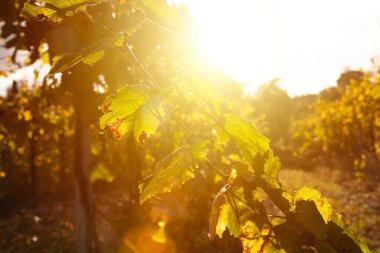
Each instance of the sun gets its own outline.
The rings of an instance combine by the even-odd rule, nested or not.
[[[259,83],[264,81],[269,81],[274,78],[274,53],[273,49],[274,35],[271,28],[273,26],[270,20],[265,20],[265,13],[262,12],[265,6],[260,10],[253,8],[251,1],[240,0],[233,3],[231,1],[217,0],[197,1],[183,0],[188,6],[190,11],[194,18],[199,30],[199,49],[202,56],[212,63],[216,65],[233,78],[242,83]]]
[[[350,1],[338,0],[334,1],[324,0],[315,1],[293,0],[284,1],[278,0],[177,0],[171,0],[178,3],[183,3],[187,6],[197,25],[199,36],[199,49],[204,58],[224,71],[224,72],[249,88],[250,93],[254,93],[258,86],[279,78],[281,87],[288,91],[290,95],[299,95],[307,93],[316,93],[328,86],[335,85],[336,80],[345,68],[357,69],[362,67],[366,68],[370,67],[370,59],[380,54],[380,36],[378,22],[380,15],[377,11],[380,7],[380,1],[374,0],[354,0]]]

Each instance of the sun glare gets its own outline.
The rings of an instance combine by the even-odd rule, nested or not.
[[[197,19],[200,27],[200,38],[199,45],[201,53],[212,62],[220,67],[228,74],[232,76],[241,82],[245,82],[249,79],[247,74],[254,70],[257,80],[271,79],[271,67],[273,64],[272,38],[273,36],[269,28],[269,23],[262,24],[260,20],[260,13],[251,13],[251,8],[248,1],[241,1],[238,9],[231,8],[231,3],[226,1],[205,1]]]
[[[374,11],[380,8],[380,2],[374,0],[354,1],[345,1],[339,0],[333,1],[323,0],[317,1],[291,0],[287,1],[273,0],[262,1],[252,0],[237,0],[233,1],[221,0],[179,0],[187,5],[199,28],[199,49],[202,55],[238,81],[247,84],[249,92],[254,92],[258,86],[275,78],[281,78],[280,85],[292,95],[305,93],[316,92],[329,85],[334,85],[339,75],[346,67],[357,68],[370,66],[370,59],[380,53],[380,15]]]

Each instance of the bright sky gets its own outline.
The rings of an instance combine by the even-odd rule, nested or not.
[[[3,48],[1,48],[2,44],[2,41],[0,41],[0,71],[8,72],[8,74],[7,78],[0,76],[0,96],[4,96],[6,94],[7,90],[11,85],[14,79],[15,80],[22,80],[31,85],[33,82],[33,78],[30,77],[34,76],[34,70],[35,68],[39,68],[41,67],[41,63],[42,62],[38,61],[34,65],[20,69],[17,70],[12,73],[9,72],[10,69],[17,69],[16,65],[11,65],[6,62],[3,58],[12,54],[13,50],[7,50]],[[45,71],[46,73],[46,67],[44,67]],[[23,53],[21,51],[19,55]]]
[[[287,90],[290,95],[298,95],[308,93],[315,93],[328,86],[334,85],[341,72],[347,67],[354,69],[360,68],[369,69],[371,65],[370,58],[380,56],[380,0],[236,0],[171,0],[175,2],[185,2],[189,7],[191,12],[200,28],[200,49],[205,58],[220,67],[226,73],[242,83],[246,83],[249,91],[253,93],[259,85],[278,77],[281,79],[280,86]],[[5,80],[0,77],[0,91],[6,87]]]
[[[380,0],[372,0],[253,0],[178,0],[187,4],[200,29],[200,50],[205,57],[240,82],[247,83],[250,91],[254,92],[259,85],[277,77],[281,79],[280,86],[287,90],[290,95],[296,95],[318,92],[325,87],[335,85],[336,80],[345,68],[357,69],[361,67],[368,70],[371,66],[370,58],[380,56]]]

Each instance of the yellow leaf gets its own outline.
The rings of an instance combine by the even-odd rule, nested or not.
[[[28,111],[24,111],[23,114],[23,118],[25,121],[29,121],[32,120],[33,117],[31,111],[27,110]]]

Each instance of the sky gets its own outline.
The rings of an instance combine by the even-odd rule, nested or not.
[[[8,74],[7,78],[0,76],[0,95],[5,95],[7,91],[7,90],[11,85],[14,79],[15,80],[20,80],[24,81],[30,85],[33,83],[32,77],[34,76],[34,69],[39,66],[41,66],[40,62],[37,62],[37,63],[31,66],[20,69]],[[14,68],[16,67],[12,66],[8,66],[8,64],[2,59],[0,59],[0,71],[3,71],[8,72],[7,70]],[[3,57],[12,53],[8,51],[1,48],[0,49],[0,57]]]
[[[276,78],[280,78],[280,86],[293,96],[309,93],[316,93],[326,87],[335,85],[340,73],[346,69],[356,69],[363,68],[367,70],[372,67],[371,58],[377,58],[380,54],[380,0],[374,0],[269,0],[177,0],[188,6],[200,29],[200,50],[206,59],[218,66],[227,74],[233,77],[240,82],[245,83],[249,92],[253,93],[259,85],[270,81]]]
[[[371,68],[371,58],[380,56],[380,0],[245,0],[171,0],[187,4],[200,30],[199,49],[204,58],[219,67],[228,75],[245,84],[248,92],[253,93],[259,85],[270,81],[276,78],[280,78],[280,86],[293,96],[309,93],[316,93],[326,87],[334,85],[340,74],[347,68],[354,69],[362,68],[366,70]],[[0,77],[0,93],[4,90],[9,82]],[[0,59],[5,53],[0,47]],[[4,63],[0,60],[0,69],[4,69]],[[17,74],[17,78],[24,78]]]

